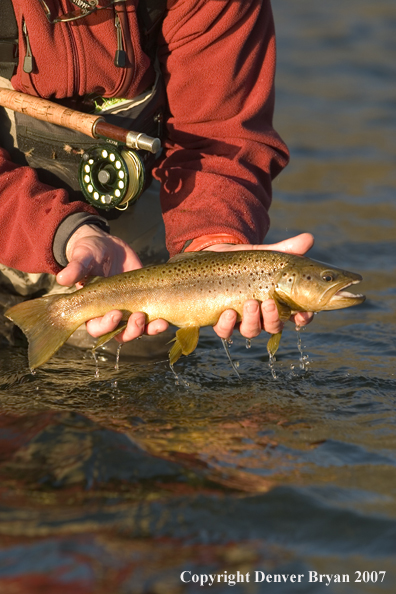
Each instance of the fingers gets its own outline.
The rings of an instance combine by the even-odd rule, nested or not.
[[[156,335],[165,331],[169,328],[169,323],[162,319],[158,319],[149,323],[146,328],[146,333],[151,336]]]
[[[167,322],[161,319],[155,320],[146,325],[146,318],[144,313],[136,312],[129,317],[127,328],[115,337],[120,342],[127,342],[137,338],[145,333],[149,335],[155,335],[165,331],[169,326]],[[102,317],[97,318],[87,321],[86,326],[88,333],[95,338],[99,337],[115,330],[121,321],[123,315],[121,311],[115,310],[107,313]]]
[[[208,251],[231,251],[254,250],[272,250],[301,255],[305,254],[314,244],[314,238],[312,234],[308,233],[303,233],[274,244],[239,244],[235,245],[229,244],[216,244],[204,249]]]
[[[246,338],[253,338],[259,335],[262,329],[271,334],[275,334],[279,332],[283,329],[283,323],[280,321],[278,311],[274,301],[271,299],[263,302],[260,311],[260,304],[255,300],[249,300],[245,302],[243,310],[242,319],[239,329],[241,334]],[[226,339],[230,337],[234,329],[237,318],[237,313],[233,310],[227,310],[221,314],[217,323],[214,327],[216,334],[220,337]]]
[[[283,327],[283,324],[279,318],[278,311],[275,302],[271,299],[262,302],[263,326],[265,331],[271,334],[276,334],[282,331]]]
[[[244,303],[242,319],[240,326],[240,333],[246,338],[253,338],[259,335],[262,328],[261,315],[259,303],[255,300],[249,300]]]
[[[219,319],[217,323],[213,328],[217,335],[221,338],[227,339],[231,336],[237,319],[237,313],[233,310],[226,310],[221,314]]]
[[[278,243],[273,244],[265,246],[265,249],[278,251],[300,255],[305,254],[314,244],[314,238],[312,234],[308,233],[303,233],[296,236],[289,238]]]
[[[261,315],[259,303],[255,300],[249,300],[244,303],[241,325],[239,329],[242,335],[247,338],[253,338],[259,335],[262,329]],[[237,313],[233,310],[227,310],[222,313],[217,323],[213,328],[219,337],[227,339],[232,335],[237,319]],[[275,303],[274,306],[276,310]]]
[[[127,342],[137,338],[145,334],[152,336],[165,331],[170,326],[165,320],[159,319],[153,321],[146,325],[146,315],[140,312],[137,312],[132,314],[128,320],[128,324],[125,330],[115,337],[118,342]]]
[[[255,300],[246,301],[244,305],[242,321],[240,325],[240,333],[246,338],[253,338],[259,335],[262,329],[271,334],[275,334],[282,331],[283,327],[283,323],[279,318],[278,311],[275,302],[271,299],[264,301],[261,305],[261,310],[259,303]]]
[[[122,318],[122,312],[120,311],[114,310],[107,313],[102,317],[92,319],[86,322],[86,328],[89,334],[95,338],[111,332],[116,329]]]
[[[314,315],[312,312],[299,312],[289,318],[298,326],[304,326],[312,322]]]
[[[276,334],[282,331],[284,324],[279,318],[275,302],[271,299],[263,302],[260,309],[259,303],[254,300],[247,301],[244,305],[242,320],[240,324],[240,333],[246,338],[253,338],[259,335],[262,329],[271,334]],[[143,335],[156,335],[167,330],[169,325],[165,320],[159,319],[153,321],[146,325],[145,313],[137,312],[129,317],[127,328],[115,337],[120,342],[127,342]],[[122,312],[115,310],[107,313],[102,317],[90,320],[85,324],[89,334],[96,338],[115,330],[122,319]],[[227,339],[232,335],[237,319],[237,313],[233,310],[226,310],[221,315],[214,329],[217,335],[221,338]],[[314,314],[306,312],[299,312],[290,318],[298,325],[304,326],[310,323]]]
[[[92,259],[90,258],[86,260],[81,260],[79,261],[75,260],[69,263],[63,270],[58,273],[56,277],[56,281],[61,285],[66,286],[71,286],[79,281],[89,274],[90,269],[89,262]]]

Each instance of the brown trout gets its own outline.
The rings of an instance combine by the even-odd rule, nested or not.
[[[169,355],[171,366],[183,355],[191,354],[197,346],[200,327],[216,325],[221,313],[227,309],[235,310],[240,321],[244,302],[249,299],[256,299],[261,302],[269,298],[275,299],[281,320],[287,320],[293,312],[332,310],[349,307],[364,302],[365,296],[344,291],[348,287],[363,280],[361,276],[300,256],[271,251],[251,251],[209,252],[205,251],[178,255],[165,264],[151,266],[106,278],[96,278],[74,293],[53,295],[23,302],[8,309],[5,315],[22,329],[29,341],[29,367],[34,369],[43,364],[60,348],[77,328],[89,319],[101,316],[113,309],[123,310],[123,323],[113,332],[100,338],[95,348],[121,332],[132,312],[145,312],[147,322],[161,318],[178,327]],[[272,356],[276,351],[281,337],[280,333],[270,337],[267,347]]]

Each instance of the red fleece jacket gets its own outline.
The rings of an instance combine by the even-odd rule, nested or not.
[[[169,112],[166,127],[165,156],[153,175],[162,182],[161,200],[170,255],[180,252],[186,241],[208,234],[228,233],[243,243],[261,243],[269,227],[268,209],[271,199],[271,180],[287,164],[287,149],[272,127],[274,99],[275,39],[270,0],[168,0],[168,7],[158,45],[158,53],[166,84]],[[132,63],[130,69],[115,68],[113,61],[117,44],[113,7],[101,10],[78,21],[49,25],[40,3],[27,0],[13,0],[20,31],[21,61],[12,83],[15,89],[51,99],[96,93],[109,97],[133,97],[147,88],[155,79],[150,61],[141,49],[134,0],[126,2],[129,32],[125,40]],[[81,202],[68,203],[66,191],[40,184],[33,169],[12,165],[6,152],[0,149],[0,262],[23,271],[56,273],[59,269],[52,252],[53,237],[59,224],[69,215],[77,211],[96,212]],[[31,49],[36,63],[36,71],[29,75],[22,70],[25,42],[22,31],[23,22],[28,32]],[[71,11],[69,0],[47,1],[55,10]]]

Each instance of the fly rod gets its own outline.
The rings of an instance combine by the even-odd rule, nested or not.
[[[88,114],[65,107],[45,99],[29,95],[10,89],[0,88],[0,106],[28,115],[37,119],[51,123],[80,132],[95,139],[109,140],[126,146],[131,149],[148,151],[155,154],[161,149],[161,142],[159,138],[154,138],[142,133],[126,130],[120,127],[107,123],[102,116]]]

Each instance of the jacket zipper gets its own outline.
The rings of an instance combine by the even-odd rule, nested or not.
[[[73,27],[72,23],[65,23],[67,26],[70,42],[72,58],[73,78],[73,82],[72,87],[73,91],[72,94],[75,95],[75,94],[79,95],[80,76],[79,67],[79,63],[76,40],[74,36]]]
[[[34,58],[32,54],[31,49],[29,37],[27,30],[26,22],[23,18],[23,33],[25,40],[25,44],[26,48],[25,53],[23,65],[23,71],[28,74],[32,73],[35,65]]]
[[[118,0],[114,5],[114,26],[116,27],[117,39],[117,46],[114,63],[123,69],[118,86],[114,88],[111,94],[112,97],[118,97],[122,98],[129,89],[134,80],[134,76],[136,71],[135,66],[134,52],[129,29],[128,17],[125,8],[125,4],[126,0]],[[119,64],[116,60],[121,61]]]
[[[22,17],[22,33],[24,38],[24,42],[25,50],[22,68],[21,76],[21,80],[22,84],[27,92],[32,95],[38,95],[32,80],[31,74],[35,68],[35,62],[34,57],[32,53],[26,22],[24,17]]]
[[[126,67],[126,62],[127,56],[125,51],[123,48],[123,40],[121,23],[118,15],[116,11],[115,16],[115,23],[117,39],[117,48],[115,54],[114,63],[117,67],[124,68]]]
[[[114,18],[114,24],[116,31],[117,44],[114,61],[115,65],[123,69],[118,83],[111,93],[111,97],[123,97],[130,87],[134,80],[136,71],[133,46],[129,30],[129,26],[128,17],[125,8],[125,4],[126,0],[118,0],[114,6],[115,15]],[[25,52],[22,71],[22,83],[26,89],[32,94],[38,95],[30,75],[35,70],[35,60],[31,49],[29,36],[25,20],[23,17],[22,22],[22,28],[25,44]],[[79,72],[79,61],[76,41],[74,35],[72,23],[63,23],[66,25],[69,38],[73,72],[72,89],[72,94],[79,94],[80,79]]]

